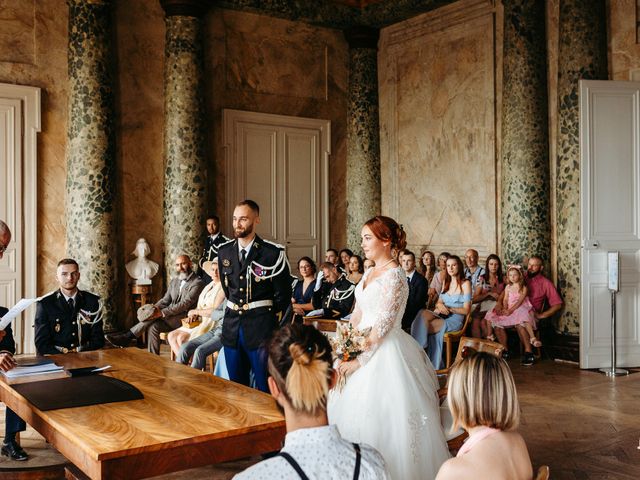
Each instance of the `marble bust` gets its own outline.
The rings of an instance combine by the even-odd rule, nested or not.
[[[147,242],[143,237],[137,240],[135,249],[132,253],[136,258],[125,265],[128,274],[135,280],[137,285],[151,285],[151,279],[158,273],[159,265],[151,260],[146,258],[150,253],[150,248]]]

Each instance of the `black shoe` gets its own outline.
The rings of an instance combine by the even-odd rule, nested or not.
[[[128,330],[127,332],[121,333],[106,334],[105,338],[108,342],[114,346],[122,348],[130,346],[131,342],[135,337]]]
[[[510,359],[511,356],[509,351],[508,350],[504,350],[502,353],[502,359],[506,360],[505,361]]]
[[[11,441],[5,444],[4,441],[0,450],[1,454],[8,457],[12,460],[17,461],[24,461],[28,460],[28,455],[16,441]]]
[[[534,364],[535,360],[533,353],[525,353],[522,359],[521,364],[525,366],[530,366]]]

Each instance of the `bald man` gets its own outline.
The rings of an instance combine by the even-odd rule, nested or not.
[[[131,342],[146,330],[147,336],[148,349],[151,353],[160,354],[160,340],[159,336],[161,332],[168,332],[180,327],[182,319],[187,317],[188,311],[195,307],[199,296],[205,285],[204,281],[194,273],[191,260],[188,255],[181,254],[176,259],[175,268],[177,276],[171,280],[169,287],[163,298],[154,304],[154,312],[149,318],[142,320],[128,331],[120,334],[109,334],[105,337],[111,344],[121,347],[129,346]]]
[[[16,433],[26,430],[26,423],[14,412],[10,409],[6,407],[5,426],[5,437],[0,452],[5,456],[17,461],[25,461],[29,458],[27,454],[20,446],[16,439]],[[15,343],[12,332],[11,325],[8,325],[4,331],[0,331],[0,370],[7,371],[15,367],[16,363],[13,357],[15,350]],[[0,220],[0,259],[3,258],[4,253],[8,247],[11,240],[11,232],[6,223]],[[0,318],[7,313],[7,309],[0,306]]]

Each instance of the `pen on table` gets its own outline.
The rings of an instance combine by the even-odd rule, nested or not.
[[[103,367],[102,367],[91,370],[91,373],[100,372],[104,371],[112,367],[110,366],[112,365],[108,365]]]

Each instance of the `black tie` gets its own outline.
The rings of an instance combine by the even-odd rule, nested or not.
[[[71,311],[73,312],[74,310],[74,299],[72,298],[68,298],[67,302]]]
[[[241,249],[240,254],[240,263],[243,265],[246,259],[246,251],[245,249]]]
[[[411,278],[412,277],[407,277],[407,281],[410,286]]]

